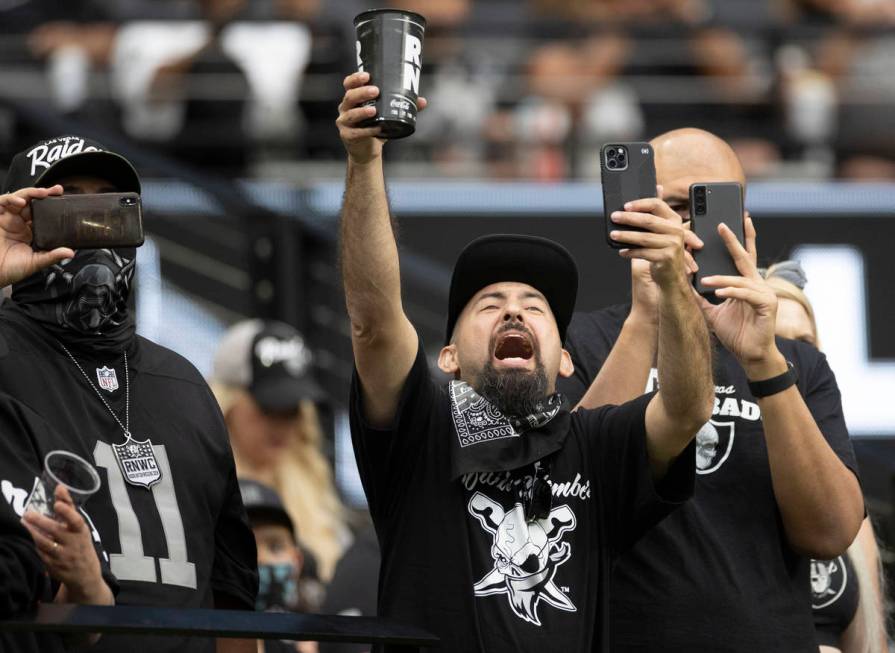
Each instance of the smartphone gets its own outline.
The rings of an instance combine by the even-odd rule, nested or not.
[[[715,298],[714,291],[702,285],[701,281],[705,276],[720,275],[741,276],[724,242],[718,232],[718,225],[723,222],[731,229],[741,243],[744,239],[744,218],[743,195],[741,184],[734,182],[721,183],[696,183],[691,185],[689,190],[691,227],[704,243],[704,248],[693,253],[699,269],[694,278],[694,284],[698,292],[704,295],[712,302]]]
[[[124,247],[139,247],[144,241],[141,199],[139,193],[122,193],[77,194],[33,200],[31,204],[32,220],[33,248],[41,250],[49,250],[59,247],[69,247],[73,249],[94,249]]]
[[[653,147],[648,143],[636,142],[634,143],[612,143],[604,145],[601,149],[600,155],[605,231],[608,244],[615,248],[624,248],[630,245],[610,239],[609,233],[615,229],[644,231],[644,229],[613,223],[609,216],[616,211],[622,211],[625,203],[633,200],[656,197],[656,178]]]

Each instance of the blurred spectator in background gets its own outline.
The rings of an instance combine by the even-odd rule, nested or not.
[[[811,560],[811,592],[813,613],[818,644],[822,653],[881,653],[888,650],[886,620],[884,608],[885,585],[881,567],[880,554],[870,519],[866,517],[856,538],[845,555],[829,561]],[[799,262],[790,260],[777,263],[761,272],[778,297],[778,306],[776,318],[776,334],[781,337],[804,341],[820,349],[820,343],[813,308],[804,291],[807,278]]]
[[[260,611],[281,612],[302,612],[299,582],[305,558],[297,543],[295,526],[285,509],[278,494],[266,485],[251,480],[240,480],[240,488],[249,521],[255,536],[258,553],[259,587],[256,609]],[[274,640],[259,640],[259,653],[317,653],[317,643],[308,641],[298,642]]]
[[[350,538],[345,521],[345,510],[335,490],[330,464],[322,450],[322,435],[315,400],[323,400],[323,393],[311,376],[312,354],[297,331],[285,323],[245,320],[231,327],[221,341],[214,361],[211,386],[219,402],[229,429],[238,476],[270,485],[279,493],[292,520],[300,525],[301,547],[316,561],[320,579],[326,582],[332,577],[335,566]]]
[[[354,40],[350,18],[331,16],[324,11],[326,3],[322,0],[273,0],[272,19],[255,27],[256,33],[265,39],[259,49],[267,48],[268,38],[281,40],[279,57],[292,56],[292,63],[278,61],[274,66],[265,61],[266,82],[272,87],[264,90],[267,110],[274,113],[273,120],[268,120],[263,111],[256,117],[258,129],[254,133],[261,139],[265,154],[280,159],[294,158],[297,154],[303,158],[318,160],[341,158],[343,150],[337,133],[331,129],[332,111],[330,80],[338,81],[345,71],[354,67]],[[286,85],[281,81],[283,66],[291,69]],[[305,80],[317,80],[314,86],[306,88]],[[288,46],[296,49],[291,54],[285,50]],[[306,41],[310,48],[303,49]],[[319,128],[324,123],[327,129]]]
[[[799,20],[815,24],[825,24],[834,23],[852,26],[883,27],[895,25],[895,2],[891,0],[780,0],[784,11],[788,13],[790,20]]]
[[[888,69],[895,52],[895,0],[415,0],[390,0],[380,4],[419,12],[428,18],[422,82],[433,107],[418,124],[415,138],[395,144],[392,154],[399,175],[555,179],[599,177],[599,163],[593,152],[608,140],[630,141],[686,123],[705,126],[731,142],[750,177],[892,179],[895,175],[895,115],[885,109],[895,96],[895,83]],[[228,175],[306,178],[340,174],[341,146],[329,123],[341,76],[354,65],[352,15],[377,5],[369,0],[267,0],[258,3],[245,0],[19,0],[0,4],[0,32],[11,36],[0,47],[12,98],[46,98],[55,109],[109,125],[120,121],[124,132],[190,162]],[[0,108],[0,144],[5,118]]]
[[[195,152],[195,162],[238,172],[243,169],[253,144],[295,154],[297,142],[305,143],[304,156],[317,152],[305,142],[310,136],[298,106],[305,74],[313,62],[313,74],[339,73],[349,61],[346,54],[351,42],[342,37],[338,26],[320,19],[320,0],[276,0],[267,16],[260,20],[249,20],[253,6],[245,0],[198,0],[202,19],[186,21],[135,21],[125,24],[118,33],[112,57],[113,88],[123,108],[124,129],[133,137],[176,145],[176,153],[185,159]],[[301,108],[313,116],[317,110],[312,101]],[[319,37],[323,47],[312,47]],[[210,146],[218,153],[209,157]]]

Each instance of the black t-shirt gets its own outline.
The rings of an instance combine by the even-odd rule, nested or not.
[[[814,619],[817,646],[824,645],[842,649],[842,636],[853,620],[857,611],[860,597],[859,580],[850,556],[846,554],[829,561],[811,559],[810,566],[811,602]]]
[[[132,484],[128,479],[145,480],[146,468],[134,462],[127,473],[119,464],[111,446],[125,442],[122,430],[60,345],[38,323],[0,307],[0,388],[46,420],[52,430],[39,435],[32,444],[40,460],[51,449],[68,449],[94,464],[101,478],[101,488],[84,506],[110,555],[110,567],[121,585],[116,604],[192,608],[213,607],[213,594],[220,593],[252,610],[257,589],[255,539],[245,516],[226,429],[216,401],[199,373],[181,356],[137,336],[128,347],[130,394],[130,429],[136,441],[151,441],[154,463],[161,474],[150,487]],[[121,420],[125,422],[125,374],[123,355],[89,355],[70,349],[98,389]],[[106,635],[92,651],[212,651],[212,640],[189,638],[140,638]]]
[[[647,534],[621,558],[613,574],[613,600],[611,606],[612,651],[711,651],[816,652],[809,592],[809,561],[790,548],[774,495],[759,406],[748,389],[746,374],[730,353],[717,344],[714,354],[716,397],[712,418],[696,437],[697,482],[693,499]],[[777,338],[778,349],[799,371],[798,387],[826,440],[850,470],[857,468],[843,417],[839,389],[824,356],[811,346],[801,342]],[[562,382],[559,389],[577,403],[599,371],[620,331],[629,307],[619,306],[573,317],[566,343],[576,368],[575,376]],[[653,370],[646,390],[654,390],[656,377]]]
[[[424,628],[442,638],[442,650],[464,652],[575,651],[608,650],[604,643],[609,567],[618,554],[690,495],[693,479],[692,450],[685,451],[657,488],[652,481],[645,443],[645,411],[649,396],[618,406],[572,414],[563,447],[552,458],[553,505],[549,518],[527,523],[517,502],[519,484],[531,481],[531,471],[478,473],[450,479],[452,440],[455,436],[448,393],[432,380],[421,345],[407,379],[391,429],[379,431],[365,424],[360,386],[356,373],[351,392],[351,428],[358,465],[382,551],[379,591],[379,615]]]

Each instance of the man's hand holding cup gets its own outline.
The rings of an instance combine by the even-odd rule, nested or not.
[[[369,84],[370,76],[368,72],[356,72],[346,77],[342,83],[346,91],[339,108],[339,116],[335,122],[351,162],[357,164],[365,164],[380,157],[385,139],[381,138],[382,129],[380,125],[369,127],[362,126],[363,123],[376,116],[376,107],[369,103],[379,96],[379,88]],[[427,102],[424,97],[419,97],[417,101],[419,110],[425,109]]]

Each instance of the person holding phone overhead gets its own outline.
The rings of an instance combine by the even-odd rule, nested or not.
[[[816,652],[809,596],[809,557],[831,559],[848,549],[865,515],[854,456],[844,422],[838,388],[824,356],[806,343],[774,337],[777,298],[756,270],[755,231],[750,218],[744,216],[744,244],[724,225],[718,233],[741,276],[706,276],[703,284],[714,290],[721,304],[699,300],[715,341],[715,397],[713,415],[696,436],[697,482],[693,500],[655,527],[622,556],[612,575],[613,597],[610,607],[611,651],[711,652]],[[622,402],[654,389],[661,380],[663,361],[655,358],[661,316],[656,309],[655,284],[639,261],[632,262],[632,304],[573,316],[567,343],[577,372],[559,383],[559,389],[585,408]],[[695,129],[681,129],[654,138],[657,177],[667,204],[689,223],[689,190],[693,183],[746,181],[734,151],[717,136]]]
[[[0,389],[25,411],[36,413],[48,426],[43,431],[4,431],[4,438],[20,438],[23,447],[41,457],[49,450],[62,449],[77,454],[97,467],[102,485],[84,509],[109,555],[111,571],[120,585],[117,604],[194,608],[254,608],[257,585],[257,559],[253,534],[245,516],[226,428],[214,397],[199,372],[180,356],[135,334],[135,318],[128,301],[134,279],[136,248],[78,249],[75,242],[46,252],[32,248],[33,203],[44,199],[117,193],[140,194],[140,179],[130,162],[94,141],[77,136],[62,136],[37,143],[13,157],[0,198],[0,286],[12,285],[12,297],[0,307]],[[216,649],[213,639],[106,635],[93,651],[172,651],[207,652]],[[8,456],[0,456],[0,479],[7,502],[30,489],[29,479],[15,480],[21,471]],[[220,640],[217,651],[255,651],[254,641]]]

